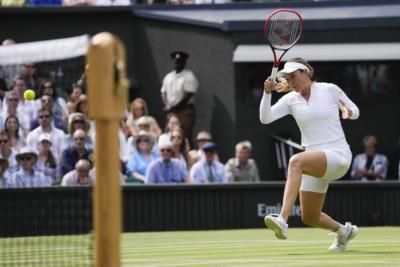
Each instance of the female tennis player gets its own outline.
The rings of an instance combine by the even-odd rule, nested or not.
[[[301,132],[302,144],[306,151],[294,155],[289,159],[288,174],[285,188],[281,213],[267,215],[264,219],[266,226],[274,232],[276,237],[280,239],[286,239],[288,228],[287,221],[300,190],[301,217],[304,223],[311,226],[326,229],[336,233],[336,238],[328,250],[337,251],[344,251],[348,242],[358,234],[358,227],[348,222],[344,225],[340,224],[322,211],[325,198],[330,181],[338,179],[345,175],[351,164],[352,158],[352,153],[347,142],[340,122],[339,109],[341,110],[343,119],[357,119],[359,115],[359,109],[336,84],[317,82],[313,81],[313,68],[303,59],[297,58],[288,61],[277,75],[284,78],[277,82],[269,76],[264,84],[264,93],[260,105],[260,121],[264,124],[268,124],[288,114],[293,116]],[[292,91],[281,97],[271,108],[271,94],[274,90],[281,91]]]

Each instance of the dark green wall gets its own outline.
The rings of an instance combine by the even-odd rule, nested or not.
[[[172,70],[173,65],[169,55],[171,51],[181,49],[187,51],[190,55],[187,64],[187,68],[192,70],[198,78],[200,85],[195,101],[197,112],[197,121],[194,132],[196,133],[201,130],[210,130],[220,148],[221,156],[224,160],[228,157],[227,153],[233,145],[236,130],[235,123],[234,82],[232,58],[233,52],[233,46],[230,40],[230,35],[216,30],[196,27],[174,23],[144,19],[135,19],[138,36],[134,36],[137,41],[136,62],[139,66],[136,77],[139,82],[137,94],[142,96],[150,103],[153,113],[160,121],[163,126],[165,118],[163,114],[160,93],[161,83],[165,74]]]

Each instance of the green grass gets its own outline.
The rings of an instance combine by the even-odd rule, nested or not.
[[[273,233],[266,229],[236,230],[204,231],[154,232],[148,233],[125,233],[122,237],[122,266],[230,266],[275,266],[284,267],[288,266],[299,267],[303,266],[308,267],[318,266],[329,267],[338,267],[400,266],[400,227],[362,227],[357,238],[351,241],[346,251],[341,253],[326,251],[334,237],[328,235],[327,231],[310,228],[289,228],[289,239],[284,241],[275,239]],[[0,266],[46,266],[50,267],[61,266],[66,267],[91,266],[92,252],[91,248],[92,240],[91,236],[47,237],[0,239]]]
[[[295,228],[289,229],[289,240],[276,240],[273,233],[266,229],[246,230],[211,231],[175,232],[137,233],[123,234],[122,266],[256,266],[277,266],[281,267],[292,266],[298,267],[303,266],[309,267],[314,266],[334,267],[359,266],[365,267],[370,266],[400,266],[400,228],[390,227],[381,227],[377,228],[360,228],[359,236],[350,242],[347,251],[339,253],[326,251],[335,236],[329,236],[327,231],[309,228]]]

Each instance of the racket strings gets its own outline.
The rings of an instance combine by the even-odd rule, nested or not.
[[[270,17],[269,24],[267,35],[267,39],[270,44],[277,49],[281,49],[283,50],[288,49],[295,44],[300,36],[302,30],[302,26],[300,18],[294,15],[292,16],[280,16],[278,15],[274,17]]]

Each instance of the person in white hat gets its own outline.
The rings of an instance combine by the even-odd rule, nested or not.
[[[126,165],[126,172],[127,176],[142,182],[144,183],[145,179],[146,171],[150,163],[160,157],[159,155],[152,150],[154,145],[154,138],[150,132],[144,131],[140,131],[136,137],[135,142],[136,149],[134,153],[132,153]]]
[[[61,176],[61,167],[56,158],[53,154],[51,150],[52,143],[50,134],[46,133],[42,133],[39,137],[38,152],[38,159],[35,166],[35,171],[39,171],[52,178],[53,182],[59,183]]]
[[[32,148],[28,147],[23,147],[20,151],[16,156],[17,161],[21,168],[13,174],[11,180],[10,184],[12,185],[11,187],[21,188],[40,187],[47,187],[52,185],[52,179],[48,176],[41,172],[34,169],[35,164],[38,158],[37,154]]]
[[[342,118],[354,120],[359,117],[359,109],[336,84],[317,82],[312,80],[314,71],[310,64],[303,59],[297,58],[288,61],[277,75],[285,79],[277,83],[272,77],[268,77],[264,84],[264,93],[260,105],[260,121],[264,124],[268,124],[289,114],[293,116],[300,130],[305,151],[294,155],[290,158],[288,166],[288,175],[280,214],[268,214],[264,219],[266,226],[275,232],[276,237],[280,239],[286,239],[288,227],[287,222],[300,191],[301,216],[304,223],[311,226],[329,230],[336,233],[336,238],[328,250],[335,251],[344,251],[349,241],[357,235],[358,227],[349,223],[341,224],[322,211],[326,194],[330,181],[340,179],[348,170],[352,161],[352,153],[348,144],[341,123],[339,109],[342,113]],[[271,108],[271,94],[273,90],[291,91],[283,96]]]

